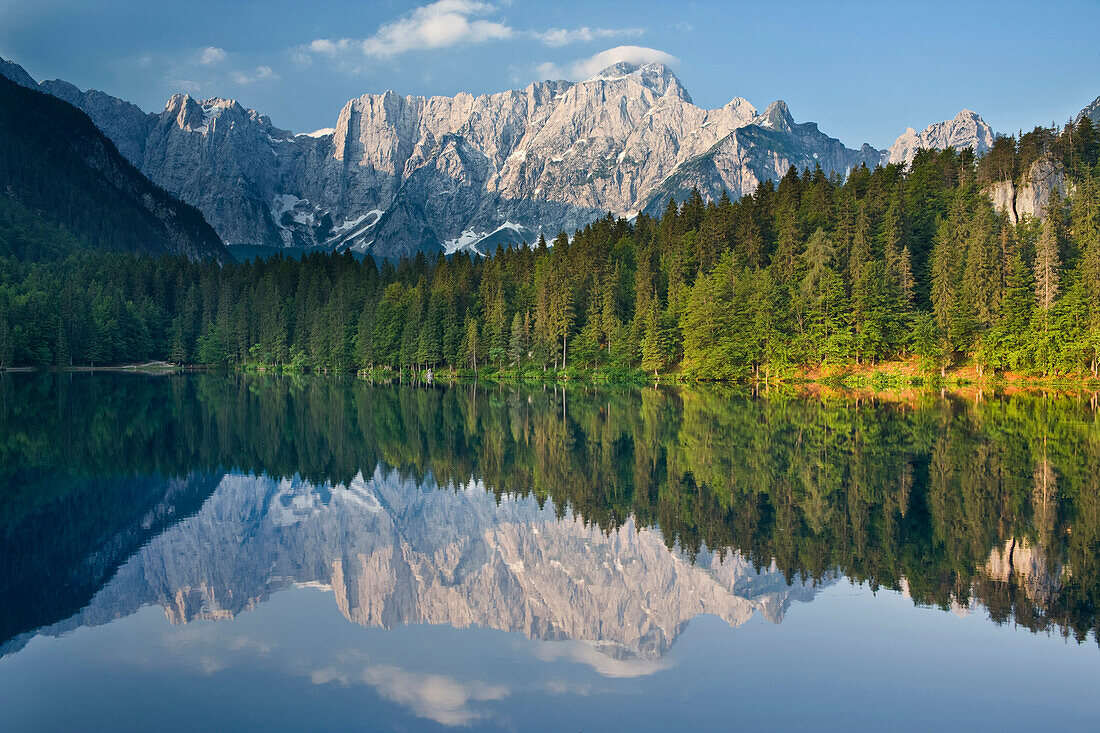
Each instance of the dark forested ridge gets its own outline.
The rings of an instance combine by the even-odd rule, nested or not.
[[[844,181],[815,170],[795,171],[741,199],[704,202],[697,193],[657,218],[641,214],[632,222],[606,217],[569,236],[476,259],[463,255],[378,264],[338,254],[227,265],[96,252],[36,264],[9,257],[0,261],[0,364],[106,364],[159,358],[181,363],[304,369],[451,368],[518,373],[615,367],[705,379],[773,378],[844,364],[870,365],[916,357],[930,372],[972,364],[980,375],[1006,370],[1041,375],[1096,376],[1100,352],[1100,143],[1086,117],[1059,130],[1039,128],[1017,138],[1003,138],[980,160],[967,151],[922,151],[910,166],[854,169]],[[1019,179],[1040,156],[1066,172],[1068,195],[1053,198],[1042,222],[1025,216],[1017,225],[994,210],[987,190],[992,182]],[[62,234],[42,225],[33,235],[46,242]]]
[[[174,253],[197,259],[211,257],[225,262],[231,258],[220,239],[198,211],[154,185],[129,163],[84,112],[55,97],[22,87],[0,74],[0,256],[36,260],[66,254],[82,246],[120,251],[153,254]]]

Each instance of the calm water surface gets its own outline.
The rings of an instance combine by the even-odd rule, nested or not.
[[[692,391],[376,385],[340,378],[19,374],[0,377],[0,730],[547,730],[795,729],[1100,730],[1100,420],[1093,397],[907,395],[888,400]]]

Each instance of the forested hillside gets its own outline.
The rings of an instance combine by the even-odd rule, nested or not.
[[[95,252],[48,262],[0,261],[0,364],[110,363],[159,358],[188,363],[348,370],[367,367],[531,370],[612,366],[705,379],[771,378],[842,363],[872,364],[915,356],[932,372],[971,362],[981,374],[1003,370],[1045,375],[1096,375],[1100,356],[1100,144],[1088,118],[1059,130],[1038,129],[1019,138],[1001,138],[990,154],[977,161],[971,153],[921,151],[910,167],[857,168],[844,180],[817,170],[795,171],[741,199],[705,202],[697,194],[657,218],[641,215],[633,222],[607,217],[569,236],[475,260],[466,255],[429,260],[422,256],[393,265],[326,255],[226,265]],[[1053,198],[1043,222],[1025,216],[1017,225],[995,211],[984,189],[993,181],[1019,176],[1041,155],[1066,170],[1068,196]]]
[[[174,253],[196,258],[231,259],[221,240],[196,209],[181,202],[147,180],[118,151],[84,112],[55,97],[25,88],[0,75],[0,255],[34,260],[59,256],[83,246],[121,251],[155,254]]]

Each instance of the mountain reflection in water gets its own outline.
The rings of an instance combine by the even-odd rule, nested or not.
[[[657,659],[694,616],[709,612],[736,626],[758,611],[777,623],[792,599],[812,599],[810,584],[788,584],[779,571],[760,573],[737,555],[685,557],[667,548],[657,532],[627,524],[608,533],[571,515],[559,518],[549,504],[540,509],[534,499],[496,498],[477,484],[443,490],[378,470],[369,480],[359,475],[349,484],[315,486],[303,480],[227,475],[199,512],[159,535],[133,556],[78,615],[42,632],[53,633],[79,626],[107,623],[154,602],[163,607],[170,622],[231,618],[264,602],[276,590],[309,584],[331,590],[342,614],[357,624],[387,628],[407,624],[443,624],[463,628],[474,625],[525,634],[537,640],[583,640],[613,659]]]
[[[579,660],[610,678],[654,674],[692,621],[707,614],[735,627],[756,616],[779,624],[794,601],[810,601],[838,581],[901,592],[910,602],[1066,636],[1068,643],[1095,644],[1100,586],[1100,429],[1095,397],[1023,395],[989,397],[904,393],[883,398],[775,393],[763,396],[716,388],[690,390],[381,385],[334,377],[71,375],[11,375],[0,380],[0,599],[0,656],[17,659],[30,642],[143,614],[143,606],[159,606],[173,625],[234,618],[280,606],[276,591],[317,587],[337,612],[359,625],[393,630],[422,625],[519,633],[539,643],[537,658]],[[312,680],[346,679],[346,657],[313,660]],[[400,673],[392,663],[361,674],[383,692]],[[499,681],[463,691],[462,700],[498,700]],[[425,717],[449,724],[471,722],[455,710]]]

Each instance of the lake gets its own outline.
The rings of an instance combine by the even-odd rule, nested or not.
[[[879,395],[797,390],[693,389],[376,384],[340,376],[65,374],[0,374],[0,731],[385,730],[968,730],[1100,730],[1100,412],[1094,395],[903,392]]]

